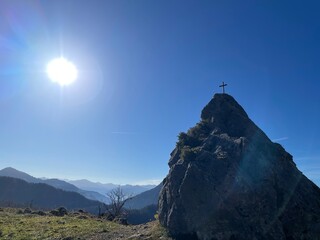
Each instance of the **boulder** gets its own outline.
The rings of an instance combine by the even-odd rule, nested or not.
[[[285,151],[281,145],[273,142],[250,119],[242,107],[228,94],[216,94],[206,107],[202,110],[200,122],[186,133],[181,133],[175,149],[172,151],[169,163],[170,168],[159,197],[159,219],[161,224],[166,227],[171,235],[178,239],[196,239],[207,240],[214,239],[218,240],[231,239],[245,240],[250,239],[275,239],[280,240],[309,239],[320,240],[320,189],[298,170],[291,155]]]
[[[32,212],[33,211],[29,208],[25,208],[23,212],[25,214],[31,214]]]
[[[61,217],[68,214],[67,209],[63,207],[59,207],[58,209],[50,211],[51,214],[55,216],[61,216]]]
[[[44,211],[38,210],[40,211],[35,211],[31,213],[37,215],[42,216],[46,216],[47,215]]]
[[[125,218],[121,218],[117,217],[113,219],[113,221],[119,224],[124,225],[128,225],[127,219]]]

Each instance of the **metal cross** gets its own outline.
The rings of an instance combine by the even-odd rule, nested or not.
[[[226,85],[223,81],[222,83],[223,84],[218,87],[222,87],[223,91],[223,94],[225,94],[225,86],[227,86],[227,83]]]

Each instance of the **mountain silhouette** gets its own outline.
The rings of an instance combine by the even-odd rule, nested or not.
[[[0,176],[0,205],[3,206],[31,207],[37,209],[46,209],[44,210],[52,209],[63,206],[70,210],[73,209],[82,209],[93,213],[97,213],[101,202],[95,201],[90,200],[79,194],[79,193],[61,190],[53,187],[46,184],[40,183],[29,183],[23,180],[16,178],[6,177]]]
[[[87,191],[79,188],[65,181],[57,179],[44,179],[36,178],[24,172],[15,169],[11,167],[8,167],[1,170],[0,171],[0,176],[4,176],[21,179],[29,183],[43,183],[54,187],[58,189],[61,189],[67,191],[76,192],[91,200],[100,201],[108,204],[109,200],[106,196],[96,192],[92,191]]]
[[[151,205],[158,205],[158,202],[160,191],[163,185],[161,184],[163,183],[160,184],[154,188],[139,194],[135,196],[131,199],[126,202],[124,206],[125,208],[132,209],[141,209]]]

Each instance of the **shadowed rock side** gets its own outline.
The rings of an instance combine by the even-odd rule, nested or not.
[[[159,203],[159,217],[161,224],[167,228],[171,234],[177,238],[185,239],[190,238],[207,240],[212,239],[237,239],[241,240],[254,239],[260,240],[267,239],[287,240],[298,239],[320,239],[320,190],[297,169],[290,154],[286,152],[282,146],[271,141],[249,118],[241,106],[230,96],[226,94],[216,94],[206,107],[202,110],[200,122],[186,133],[181,133],[176,147],[171,154],[169,162],[170,170],[160,194]]]

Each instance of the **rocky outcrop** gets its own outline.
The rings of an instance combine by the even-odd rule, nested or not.
[[[68,215],[68,213],[67,209],[63,207],[59,207],[59,208],[55,210],[51,210],[50,213],[54,216],[62,216],[60,217],[67,215]]]
[[[186,133],[180,133],[176,148],[172,152],[169,162],[170,170],[160,194],[159,203],[159,219],[161,224],[167,228],[171,235],[183,239],[191,238],[205,240],[214,239],[218,240],[233,239],[245,240],[250,239],[275,239],[279,240],[306,239],[320,239],[320,189],[309,180],[299,171],[294,163],[291,155],[285,151],[281,145],[274,143],[253,123],[240,105],[230,96],[226,94],[216,94],[206,107],[202,110],[200,122]]]

